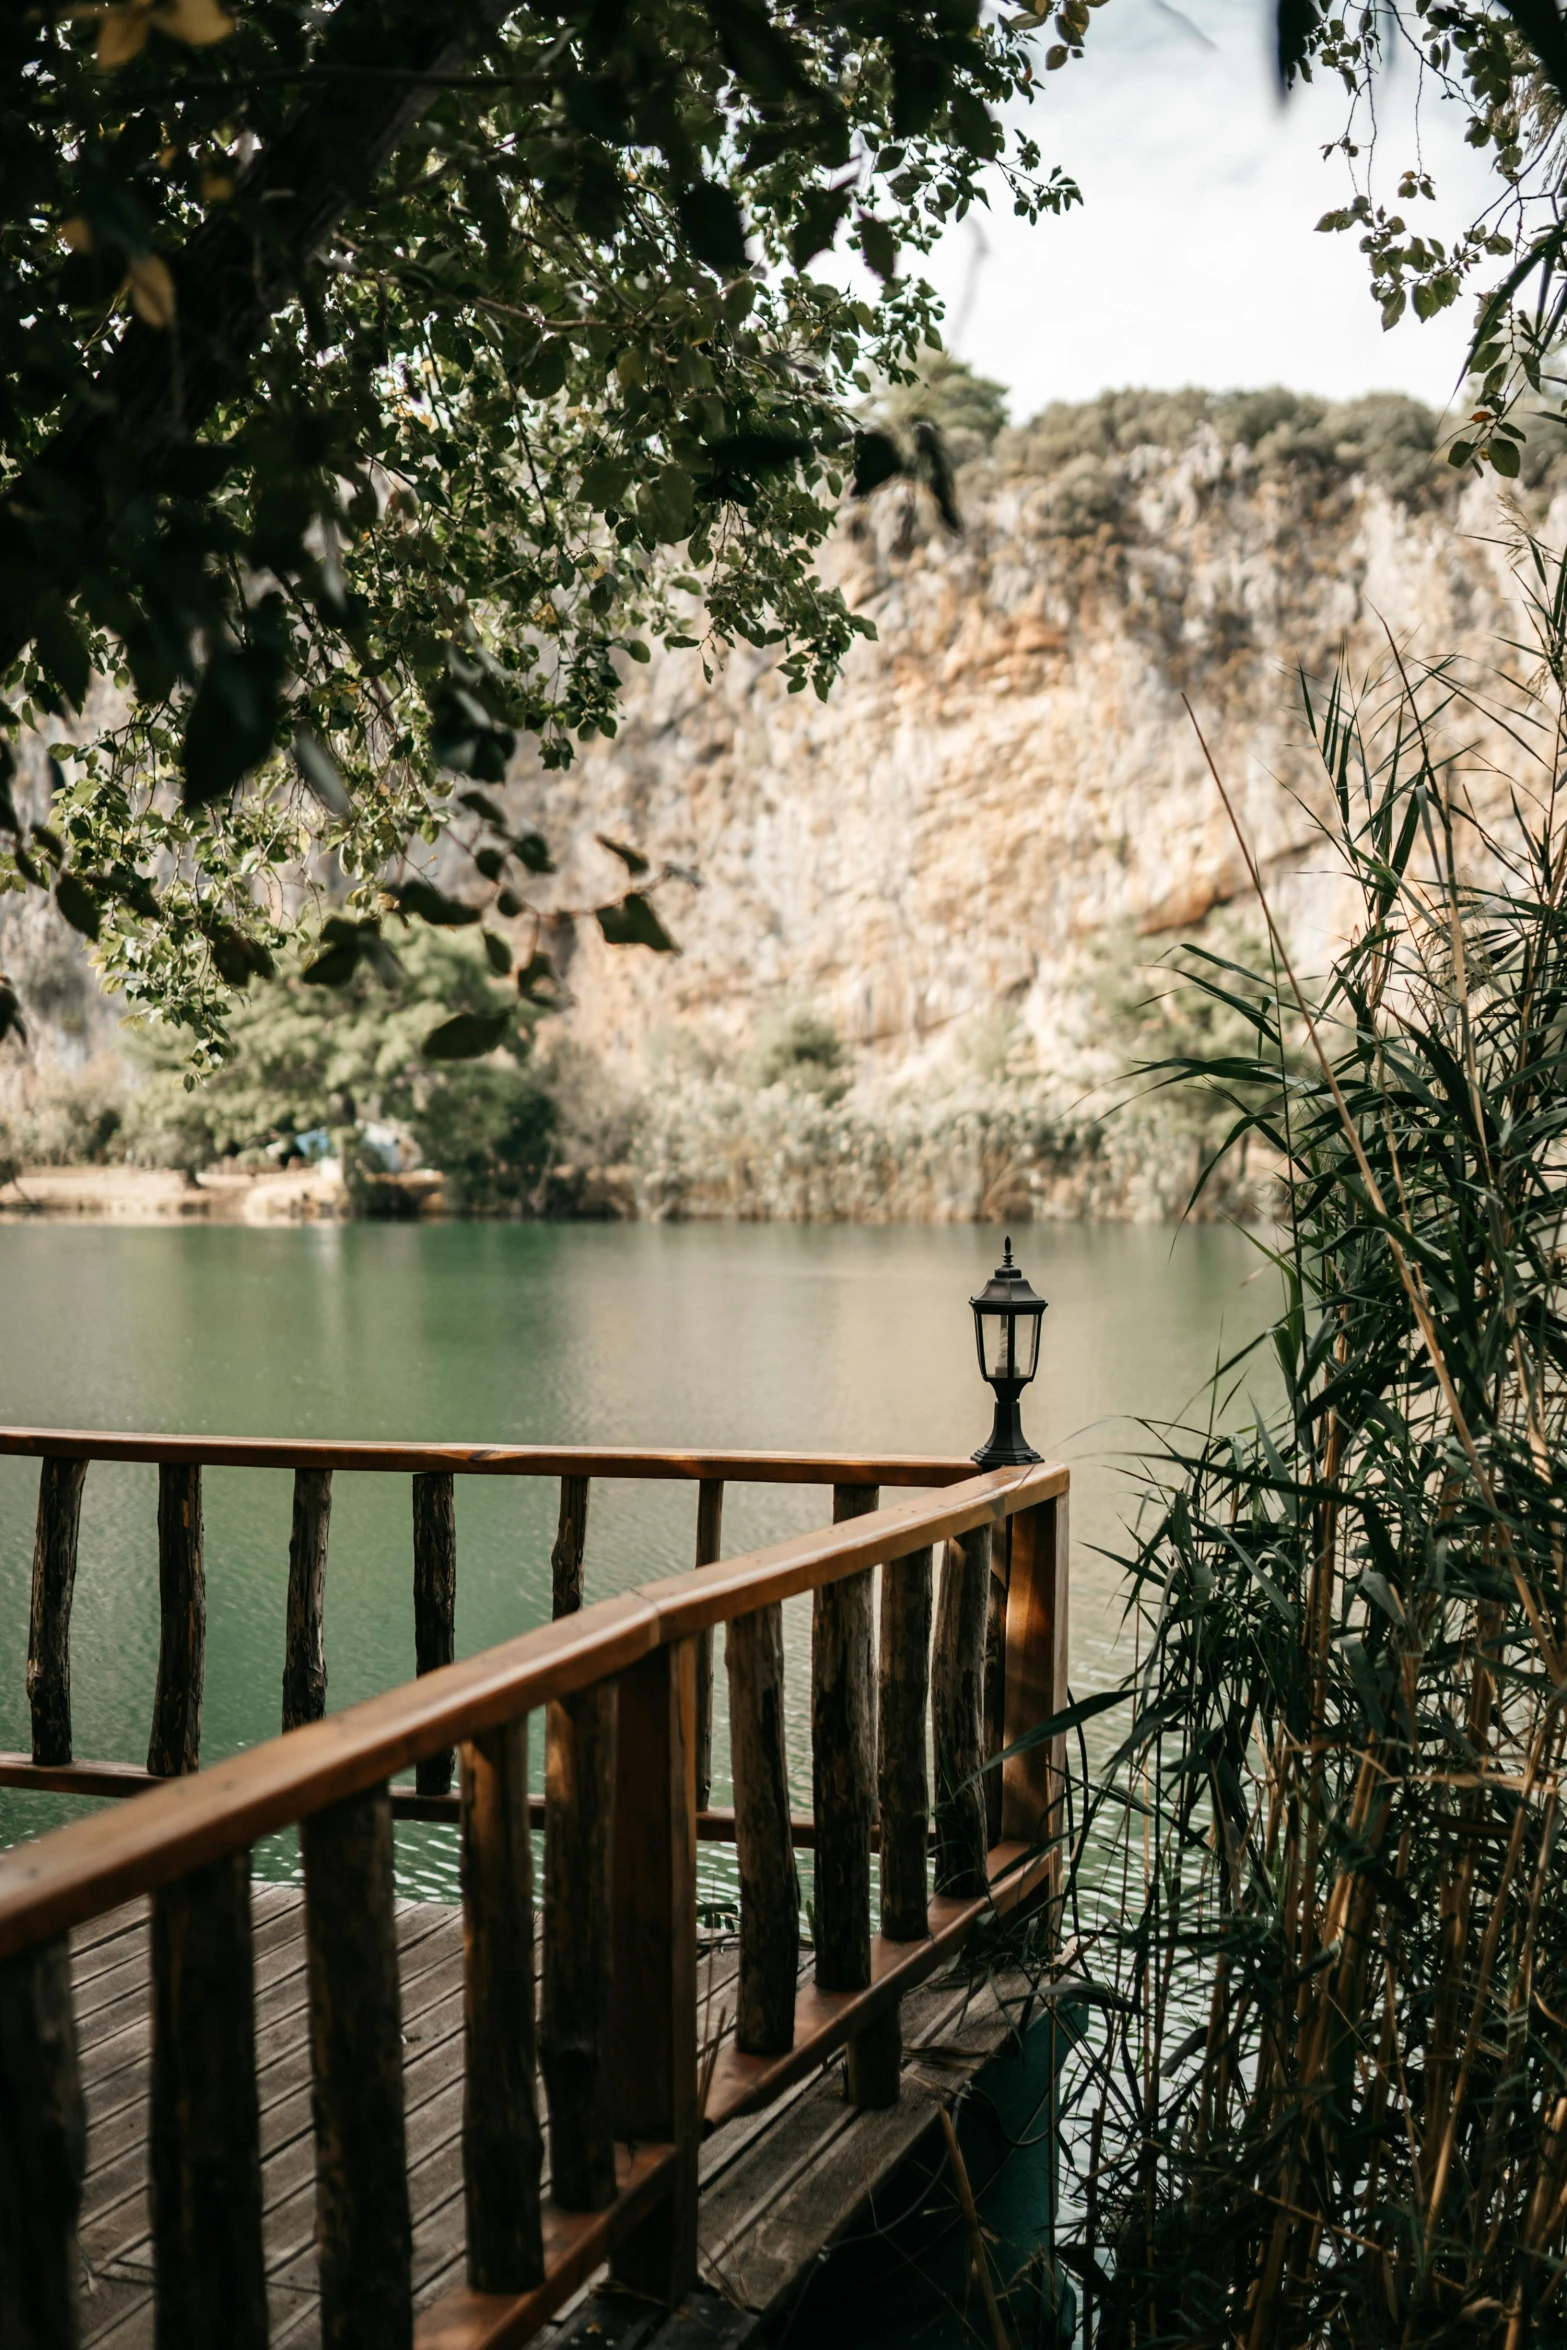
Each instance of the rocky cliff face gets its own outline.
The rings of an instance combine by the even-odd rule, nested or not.
[[[1322,796],[1302,718],[1298,671],[1323,678],[1343,650],[1357,673],[1388,669],[1390,641],[1417,654],[1486,653],[1525,633],[1513,563],[1518,521],[1483,484],[1462,484],[1436,462],[1359,466],[1354,450],[1248,441],[1200,417],[1182,442],[1045,451],[1018,434],[960,478],[968,528],[956,541],[898,489],[848,520],[827,558],[850,603],[877,624],[828,703],[786,693],[768,653],[737,655],[709,689],[693,653],[655,662],[616,742],[594,744],[573,772],[529,784],[552,838],[574,845],[559,881],[561,904],[593,903],[616,870],[591,836],[606,831],[701,872],[702,892],[662,898],[682,958],[607,951],[587,924],[576,930],[569,1029],[631,1087],[651,1091],[672,1147],[683,1117],[709,1117],[691,1089],[742,1058],[780,1014],[807,1006],[832,1023],[854,1056],[850,1107],[887,1126],[887,1102],[967,1087],[987,1055],[1062,1120],[1123,1061],[1125,1040],[1106,1010],[1106,956],[1129,972],[1183,931],[1247,920],[1245,868],[1192,721],[1201,727],[1280,912],[1310,963],[1344,920],[1309,813]],[[752,1205],[752,1212],[818,1212],[788,1185],[770,1210],[755,1147],[741,1179],[707,1168],[665,1206]],[[1125,1154],[1088,1204],[1168,1207],[1168,1171],[1131,1178]],[[912,1213],[975,1213],[968,1174],[902,1203]],[[1083,1205],[1082,1185],[1033,1154],[1035,1202]],[[755,1134],[755,1102],[732,1111],[730,1129]]]
[[[900,485],[850,514],[824,559],[852,605],[877,625],[827,704],[788,692],[770,652],[742,651],[707,685],[696,653],[673,653],[636,672],[624,727],[562,776],[518,769],[510,796],[561,853],[557,908],[593,907],[625,880],[598,832],[701,874],[659,894],[680,957],[605,947],[592,920],[557,921],[550,935],[574,1001],[541,1039],[563,1106],[561,1161],[540,1201],[568,1211],[876,1218],[1169,1213],[1183,1204],[1203,1152],[1204,1122],[1175,1103],[1105,1117],[1150,1034],[1134,1007],[1161,987],[1158,958],[1183,935],[1245,946],[1261,928],[1242,857],[1195,731],[1200,726],[1301,961],[1319,968],[1350,914],[1312,821],[1322,788],[1301,713],[1300,675],[1387,673],[1394,644],[1413,658],[1459,652],[1524,672],[1525,602],[1515,573],[1521,512],[1441,465],[1425,412],[1392,398],[1331,410],[1287,396],[1122,395],[1041,418],[959,475],[966,530],[955,539]],[[39,936],[34,1010],[65,1073],[63,1157],[96,1114],[90,1078],[114,1025],[72,944]],[[1535,459],[1527,519],[1557,543],[1567,530],[1567,500]],[[1487,760],[1509,765],[1503,737],[1478,729],[1468,764],[1484,791]],[[0,951],[27,947],[13,900],[0,910]]]

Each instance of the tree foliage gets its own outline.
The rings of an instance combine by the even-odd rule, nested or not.
[[[1401,0],[1346,9],[1313,0],[1275,0],[1279,74],[1284,86],[1321,72],[1341,81],[1351,105],[1339,146],[1355,181],[1350,201],[1320,218],[1322,232],[1354,235],[1369,264],[1372,289],[1387,329],[1409,313],[1429,320],[1471,292],[1476,306],[1468,362],[1474,380],[1472,415],[1450,447],[1451,462],[1516,479],[1531,424],[1567,421],[1557,354],[1567,325],[1567,155],[1562,132],[1567,101],[1567,23],[1552,0]],[[1417,123],[1434,99],[1453,103],[1466,115],[1465,138],[1494,163],[1494,189],[1483,209],[1457,235],[1444,238],[1421,224],[1442,193],[1419,150],[1402,159],[1393,203],[1377,196],[1370,169],[1378,148],[1376,89],[1391,68],[1412,66],[1421,86]]]
[[[861,622],[811,564],[855,461],[854,403],[877,371],[895,381],[936,334],[934,295],[902,262],[966,212],[997,168],[1021,214],[1060,209],[1076,191],[996,117],[1030,87],[1032,18],[982,19],[976,0],[534,0],[254,0],[232,19],[218,0],[99,0],[5,14],[0,27],[0,347],[0,725],[58,722],[49,821],[24,823],[0,752],[0,886],[45,888],[131,992],[218,1042],[230,992],[267,969],[299,917],[299,876],[328,853],[347,884],[343,921],[378,921],[410,843],[439,833],[456,785],[494,785],[524,737],[552,767],[582,738],[614,732],[622,676],[654,639],[713,658],[734,641],[776,645],[791,688],[825,692]],[[521,904],[548,850],[495,839],[480,877]],[[862,256],[881,289],[870,303],[809,269],[837,244]],[[657,948],[662,925],[635,890],[605,929]],[[1089,16],[1068,0],[1074,49]]]

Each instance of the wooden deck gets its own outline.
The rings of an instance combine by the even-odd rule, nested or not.
[[[856,2210],[1010,2033],[1001,1990],[952,1977],[924,1984],[904,2000],[904,2095],[894,2109],[857,2113],[844,2099],[841,2055],[815,2071],[761,2114],[736,2117],[708,2135],[701,2159],[700,2247],[703,2282],[728,2306],[721,2340],[742,2343],[782,2306],[821,2248],[852,2225]],[[136,1901],[72,1935],[72,1964],[88,2125],[88,2171],[81,2228],[83,2345],[140,2350],[154,2339],[146,2157],[151,2015],[145,1902]],[[271,2342],[300,2350],[320,2343],[315,2278],[315,2183],[301,1891],[260,1883],[254,1887],[257,2043]],[[463,1914],[453,1906],[410,1902],[399,1905],[398,1924],[416,2311],[464,2280],[462,2140]],[[709,2051],[733,2005],[738,1955],[732,1942],[711,1943],[700,1954],[701,2033]],[[638,2320],[637,2340],[718,2340],[712,2306],[689,2313],[677,2330]],[[596,2344],[620,2329],[568,2308],[561,2332],[575,2338],[585,2325]]]

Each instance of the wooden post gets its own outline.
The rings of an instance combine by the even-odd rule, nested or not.
[[[62,1936],[0,1962],[0,2226],[0,2340],[24,2350],[76,2350],[80,2339],[78,2222],[86,2160],[85,2110],[80,2081],[67,1940]]]
[[[412,1478],[416,1670],[419,1676],[451,1663],[454,1655],[456,1579],[455,1477],[449,1472],[417,1473]],[[447,1749],[416,1763],[416,1785],[419,1795],[445,1795],[450,1791],[455,1767],[455,1750]]]
[[[738,2049],[753,2054],[781,2054],[793,2047],[798,1960],[799,1885],[792,1843],[784,1707],[784,1655],[781,1605],[776,1603],[729,1621],[726,1638],[737,1869],[740,1881],[740,1963],[736,2029]]]
[[[612,1832],[615,1779],[617,1684],[607,1679],[547,1707],[543,1993],[540,2049],[548,2102],[552,2197],[565,2210],[590,2211],[608,2207],[616,2193],[612,2096],[610,2088]]]
[[[813,1788],[816,1835],[814,1893],[817,1988],[849,1992],[870,1986],[870,1844],[876,1792],[875,1747],[874,1569],[869,1569],[816,1589],[813,1608],[812,1687]],[[901,2055],[897,2008],[889,2008],[848,2044],[847,2093],[856,2105],[881,2106],[897,2101]],[[876,1510],[879,1497],[876,1487],[834,1487],[834,1524]]]
[[[1005,1745],[1066,1707],[1069,1534],[1069,1500],[1067,1493],[1016,1515],[1013,1524],[1012,1563],[1006,1622]],[[1002,1836],[1032,1843],[1053,1839],[1060,1834],[1066,1758],[1064,1735],[1012,1757],[1003,1767]]]
[[[984,1647],[989,1583],[990,1530],[987,1525],[945,1545],[937,1616],[932,1685],[933,1739],[935,1760],[937,1844],[936,1890],[951,1897],[972,1898],[984,1892],[987,1883],[984,1803],[978,1776],[981,1758]]]
[[[987,1847],[1001,1842],[1002,1800],[1001,1770],[995,1763],[1004,1746],[1006,1614],[1013,1522],[1010,1517],[992,1533],[988,1586],[984,1661],[982,1750],[985,1764],[983,1787]]]
[[[26,1685],[32,1720],[32,1759],[36,1764],[62,1765],[72,1760],[70,1661],[70,1621],[77,1560],[80,1509],[87,1461],[47,1455],[41,1464],[35,1538]]]
[[[163,1463],[159,1467],[158,1533],[160,1612],[160,1646],[147,1770],[155,1776],[181,1775],[198,1768],[204,1674],[205,1606],[201,1472],[199,1463]]]
[[[534,2090],[536,2043],[534,2004],[532,1863],[527,1778],[527,1721],[526,1716],[462,1745],[462,1873],[465,1949],[465,2066],[463,2142],[469,2284],[477,2292],[516,2294],[531,2290],[543,2279],[540,2185],[543,2146]]]
[[[616,2134],[631,2142],[672,2141],[680,2158],[671,2191],[612,2251],[612,2272],[622,2284],[671,2305],[696,2282],[698,2165],[700,2142],[697,2065],[696,1858],[695,1758],[697,1642],[689,1637],[657,1650],[622,1674],[620,1682],[614,1853],[614,2062]]]
[[[156,2350],[267,2350],[268,2318],[263,2242],[259,2112],[255,2052],[250,1853],[242,1849],[161,1888],[153,1895],[151,1929],[153,2040],[149,2142],[149,2175],[155,2278]]]
[[[560,1480],[560,1500],[557,1536],[551,1553],[552,1581],[552,1615],[556,1619],[579,1610],[582,1604],[584,1558],[590,1486],[588,1477],[567,1475]]]
[[[323,1718],[327,1680],[324,1652],[324,1590],[332,1489],[332,1471],[300,1468],[294,1477],[281,1726],[284,1731]]]
[[[316,2144],[317,2234],[323,2350],[412,2350],[411,2225],[406,2163],[390,1792],[386,1783],[302,1820],[300,1830],[306,1897],[307,1963]]]
[[[696,1803],[698,1811],[705,1811],[710,1803],[712,1779],[712,1726],[713,1684],[712,1631],[706,1628],[698,1636],[696,1763]],[[724,1487],[722,1479],[701,1479],[699,1485],[695,1564],[698,1569],[717,1562],[721,1558]]]
[[[922,1940],[928,1932],[928,1853],[930,1802],[926,1752],[932,1610],[932,1550],[928,1545],[882,1568],[879,1656],[878,1758],[881,1910],[882,1933],[894,1941]]]

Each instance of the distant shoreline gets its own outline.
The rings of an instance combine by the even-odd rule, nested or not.
[[[262,1173],[206,1172],[193,1184],[176,1171],[127,1166],[29,1168],[0,1192],[0,1222],[15,1224],[38,1220],[124,1225],[164,1225],[184,1223],[265,1224],[348,1220],[356,1212],[342,1180],[312,1167]],[[411,1197],[402,1213],[418,1213],[423,1202]],[[439,1178],[426,1180],[425,1190],[439,1192]]]

